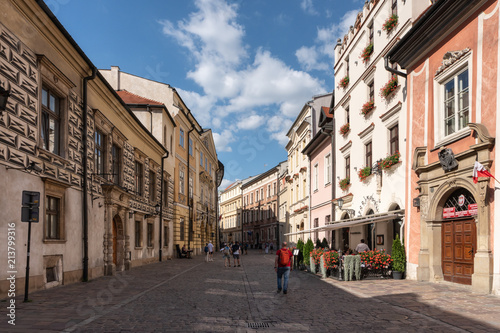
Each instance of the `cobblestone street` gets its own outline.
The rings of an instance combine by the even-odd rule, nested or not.
[[[242,267],[224,268],[221,255],[216,255],[214,262],[206,263],[200,255],[191,260],[175,260],[143,266],[111,277],[104,277],[92,281],[31,293],[29,303],[23,303],[22,295],[16,299],[16,327],[7,324],[6,301],[2,301],[2,315],[1,332],[253,332],[492,332],[500,331],[500,297],[472,293],[465,287],[448,284],[421,283],[407,280],[368,280],[349,282],[321,278],[305,272],[293,271],[290,278],[289,294],[276,294],[276,276],[273,268],[274,256],[250,251],[248,255],[242,257]]]

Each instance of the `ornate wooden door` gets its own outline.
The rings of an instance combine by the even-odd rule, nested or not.
[[[456,220],[443,222],[442,227],[442,265],[444,280],[457,283],[470,285],[472,275],[474,271],[474,255],[476,251],[476,227],[473,219],[467,220]]]

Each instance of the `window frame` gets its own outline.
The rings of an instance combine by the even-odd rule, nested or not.
[[[147,224],[147,247],[150,248],[154,248],[154,224],[149,222]]]
[[[392,0],[391,7],[391,15],[398,15],[397,1],[399,0]]]
[[[350,175],[350,155],[348,155],[344,157],[344,159],[345,167],[344,165],[345,178],[351,178]]]
[[[184,147],[184,131],[181,127],[179,130],[179,147],[180,145],[183,149]]]
[[[113,143],[111,149],[112,160],[111,165],[111,170],[113,182],[116,185],[120,186],[122,177],[121,177],[122,155],[122,147],[115,143]]]
[[[106,167],[105,168],[106,154],[106,144],[107,140],[106,136],[102,130],[96,127],[94,133],[94,173],[102,177],[104,176]],[[99,141],[98,139],[99,136]]]
[[[325,186],[331,183],[331,171],[332,166],[331,162],[332,158],[331,157],[331,153],[328,153],[324,158],[324,184]]]
[[[314,163],[316,164],[313,167],[313,191],[315,192],[319,190],[319,174],[318,163]]]
[[[397,152],[399,152],[399,125],[397,122],[395,125],[390,128],[389,129],[389,149],[390,155],[394,155]],[[393,149],[393,143],[395,143],[395,149]]]
[[[40,131],[40,136],[41,148],[54,154],[63,157],[62,136],[62,129],[63,111],[64,99],[57,91],[57,90],[46,84],[42,84],[40,98],[41,111],[40,124],[41,122]],[[56,136],[54,142],[54,147],[50,148],[49,122],[52,118],[56,124],[55,128]],[[52,95],[55,99],[56,103],[55,110],[51,110],[50,99]],[[44,91],[47,91],[47,97],[48,105],[44,105]]]
[[[150,169],[149,172],[149,200],[151,204],[155,204],[156,202],[156,186],[156,172],[152,169]]]
[[[372,141],[370,141],[365,144],[365,166],[367,167],[371,167],[373,163],[373,146]]]
[[[134,181],[135,187],[135,191],[136,195],[142,197],[144,194],[144,164],[140,161],[136,159],[134,163],[134,177],[135,183]]]
[[[142,221],[140,220],[135,220],[134,225],[134,245],[135,249],[139,249],[142,248],[143,244],[142,235]]]

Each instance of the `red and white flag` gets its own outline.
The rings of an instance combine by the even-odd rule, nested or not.
[[[476,183],[478,182],[478,177],[490,177],[494,178],[494,176],[488,171],[486,169],[482,164],[477,161],[476,160],[474,166],[473,170],[473,174],[472,176],[473,178],[473,182]]]

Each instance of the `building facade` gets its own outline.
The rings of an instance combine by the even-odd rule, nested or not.
[[[205,243],[209,240],[216,241],[218,195],[217,194],[217,177],[221,168],[221,164],[218,160],[211,130],[202,128],[176,90],[168,84],[153,81],[123,72],[116,66],[112,66],[110,70],[100,70],[101,74],[108,80],[113,88],[118,91],[125,90],[129,92],[164,104],[174,120],[176,126],[173,132],[161,133],[157,134],[166,137],[173,152],[174,164],[173,187],[174,192],[173,215],[173,242],[175,247],[181,247],[185,245],[197,254],[202,252]],[[155,125],[153,121],[153,130]]]
[[[220,209],[220,231],[222,235],[222,242],[231,242],[236,241],[241,242],[243,238],[242,233],[241,215],[242,213],[242,191],[241,189],[242,181],[237,181],[226,188],[224,191],[220,192],[220,201],[219,205]]]
[[[336,196],[333,201],[336,205],[334,222],[325,229],[333,233],[333,238],[337,248],[352,249],[364,238],[370,249],[385,249],[390,254],[393,240],[401,231],[405,207],[404,192],[405,181],[406,153],[404,143],[406,139],[406,97],[404,83],[392,72],[397,71],[397,66],[391,67],[385,66],[384,58],[391,46],[411,28],[414,17],[419,15],[427,6],[426,1],[408,1],[386,0],[384,1],[366,1],[362,11],[358,13],[355,24],[335,47],[335,101],[334,108],[335,126]]]
[[[23,242],[28,242],[28,223],[21,222],[21,207],[25,190],[38,197],[38,222],[32,223],[30,239],[30,290],[43,289],[90,279],[128,269],[132,266],[159,260],[159,235],[160,225],[157,211],[168,208],[161,205],[161,158],[170,153],[144,126],[98,72],[95,67],[44,3],[30,0],[1,0],[0,5],[4,14],[0,26],[0,85],[10,93],[5,110],[0,110],[0,170],[2,198],[0,208],[4,217],[0,223],[4,230],[13,229],[15,236],[16,291],[24,291],[27,252]],[[8,276],[4,270],[0,275],[0,297],[5,297],[9,288]],[[7,268],[7,246],[0,250]],[[7,231],[0,235],[2,244],[7,244]]]
[[[476,184],[472,177],[475,162],[481,163],[497,178],[498,174],[495,138],[498,133],[499,60],[500,46],[498,42],[500,5],[498,1],[456,1],[440,0],[431,5],[409,32],[388,54],[389,61],[406,69],[408,127],[406,180],[407,224],[406,233],[408,253],[408,277],[424,281],[449,281],[453,283],[470,284],[475,291],[500,294],[500,253],[494,250],[500,245],[500,237],[498,232],[499,208],[497,187],[493,178],[480,178]]]

